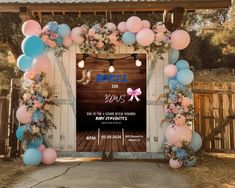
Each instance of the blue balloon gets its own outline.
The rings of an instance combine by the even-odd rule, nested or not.
[[[57,41],[58,46],[62,46],[63,42],[63,38],[60,36],[58,36]]]
[[[27,142],[27,148],[38,148],[41,144],[42,146],[43,141],[43,137],[41,136],[37,137],[34,137],[31,142]]]
[[[136,35],[133,33],[129,32],[125,32],[122,36],[122,42],[126,45],[133,45],[136,41]]]
[[[23,139],[24,134],[27,130],[31,130],[30,126],[28,125],[25,125],[18,127],[16,131],[16,136],[18,140],[22,141]]]
[[[27,37],[23,40],[22,45],[22,50],[24,53],[26,55],[32,58],[33,58],[42,54],[44,51],[45,46],[43,42],[40,37],[39,37],[35,35],[32,35]]]
[[[40,164],[42,159],[42,155],[40,151],[38,149],[34,148],[29,148],[31,149],[27,149],[24,154],[23,157],[24,164],[28,166],[36,166]]]
[[[196,132],[193,132],[191,141],[189,145],[190,148],[195,152],[196,152],[201,148],[202,144],[202,139],[200,135]]]
[[[32,66],[33,60],[33,58],[29,57],[24,54],[22,54],[22,55],[18,57],[17,62],[17,66],[21,71],[25,71],[29,70]]]
[[[177,63],[177,61],[179,57],[179,51],[175,49],[171,48],[168,52],[168,60],[169,64],[174,64],[176,61]]]
[[[194,79],[194,75],[192,71],[188,69],[184,69],[180,70],[177,74],[177,80],[184,85],[188,85],[192,83]]]
[[[56,21],[52,21],[47,24],[48,28],[49,31],[53,32],[57,32],[58,30],[58,25]]]
[[[61,24],[60,26],[59,24],[58,30],[58,34],[62,37],[66,37],[70,34],[71,30],[69,26],[66,24]]]
[[[176,64],[176,65],[178,71],[184,69],[189,69],[189,63],[187,61],[183,60],[179,60]]]

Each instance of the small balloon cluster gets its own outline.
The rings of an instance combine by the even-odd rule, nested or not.
[[[176,43],[172,43],[168,55],[169,64],[165,66],[164,71],[165,76],[169,78],[168,83],[168,89],[166,93],[165,114],[165,121],[170,123],[166,130],[166,137],[167,141],[164,146],[164,153],[169,162],[170,167],[175,168],[180,168],[182,165],[187,166],[192,166],[196,165],[196,161],[195,153],[200,149],[202,145],[202,141],[201,136],[197,133],[192,131],[190,127],[190,123],[192,122],[194,113],[192,95],[190,88],[190,84],[194,81],[194,76],[193,72],[189,69],[190,67],[188,62],[184,60],[179,60],[179,51],[187,47],[190,41],[190,37],[187,32],[181,30],[177,30],[171,34],[171,41],[177,40],[181,40]]]

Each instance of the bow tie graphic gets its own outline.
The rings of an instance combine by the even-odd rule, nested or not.
[[[131,96],[129,100],[127,100],[132,102],[134,98],[135,98],[137,102],[141,100],[137,97],[142,94],[141,89],[139,88],[135,90],[131,89],[133,88],[129,88],[127,89],[127,93],[130,97]]]

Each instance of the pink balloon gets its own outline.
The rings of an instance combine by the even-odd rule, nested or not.
[[[148,28],[148,30],[151,26],[150,22],[147,20],[142,20],[142,24],[143,28]]]
[[[51,70],[51,62],[49,58],[45,55],[42,55],[37,57],[33,60],[33,64],[31,69],[29,70],[33,72],[33,73],[40,74],[43,72],[47,74],[48,76]]]
[[[109,22],[105,24],[105,27],[109,29],[111,31],[113,31],[117,29],[117,28],[115,24],[111,22]]]
[[[190,36],[186,31],[182,30],[178,30],[174,31],[171,35],[171,48],[173,48],[179,50],[185,49],[189,44],[190,42]]]
[[[33,20],[28,20],[24,22],[22,26],[22,34],[23,32],[24,36],[35,35],[40,35],[42,30],[41,27],[41,26],[37,21]]]
[[[71,37],[73,41],[80,45],[84,42],[84,37],[83,39],[82,34],[84,30],[80,27],[76,27],[72,29],[71,33]]]
[[[19,122],[23,124],[30,124],[32,120],[32,112],[31,110],[27,110],[27,106],[23,105],[22,105],[17,109],[16,113],[16,117]]]
[[[187,143],[188,144],[189,144],[192,138],[192,130],[186,125],[182,126],[181,127],[181,139],[182,141],[186,141]]]
[[[56,151],[52,148],[46,148],[42,153],[42,163],[46,165],[50,165],[54,163],[56,161],[57,155]]]
[[[177,169],[181,167],[182,165],[182,161],[177,159],[172,159],[172,157],[169,161],[169,166],[174,169]]]
[[[145,28],[141,30],[137,33],[136,38],[137,42],[142,46],[149,46],[154,40],[155,36],[153,31],[149,29]]]
[[[118,25],[118,27],[119,31],[123,33],[124,32],[128,31],[126,24],[126,22],[122,21],[124,22],[120,22]]]
[[[63,40],[63,45],[67,47],[69,47],[72,43],[73,42],[71,36],[66,36],[68,37],[64,37]]]
[[[171,64],[167,65],[164,67],[164,73],[166,77],[173,77],[177,75],[177,67],[175,65]]]
[[[46,148],[44,144],[43,144],[41,145],[37,148],[40,152],[43,152]]]
[[[142,22],[140,18],[136,16],[133,16],[129,18],[128,19],[126,23],[127,28],[129,32],[135,33],[139,32],[142,28],[143,27]]]

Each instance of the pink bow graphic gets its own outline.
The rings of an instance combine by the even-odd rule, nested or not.
[[[135,90],[131,89],[133,88],[129,88],[127,89],[127,93],[130,97],[131,96],[129,100],[127,100],[132,102],[134,98],[135,98],[137,102],[141,100],[138,98],[138,95],[141,95],[142,93],[140,88],[139,88]]]

